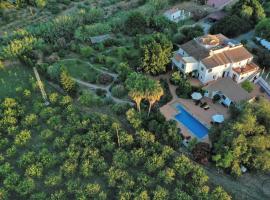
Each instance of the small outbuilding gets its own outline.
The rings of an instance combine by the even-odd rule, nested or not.
[[[228,107],[232,104],[237,103],[238,103],[245,100],[249,101],[255,98],[234,81],[230,78],[226,77],[227,78],[222,78],[215,81],[202,88],[206,91],[205,96],[211,98],[212,100],[216,96],[220,97],[219,98],[219,102],[224,105]]]
[[[94,44],[101,43],[109,39],[112,39],[112,36],[109,34],[104,34],[106,35],[102,35],[91,37],[90,36],[91,43]]]
[[[170,9],[166,11],[165,10],[164,16],[171,21],[175,22],[179,22],[179,21],[187,19],[191,17],[191,12],[184,10],[182,10],[177,8],[173,8],[171,9]]]

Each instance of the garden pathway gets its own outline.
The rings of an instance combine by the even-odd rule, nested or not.
[[[74,80],[79,84],[89,88],[92,90],[101,89],[105,90],[107,93],[106,92],[106,97],[112,98],[114,102],[119,103],[127,103],[132,106],[134,105],[134,103],[128,100],[125,100],[114,97],[113,96],[111,93],[110,88],[112,85],[116,80],[118,76],[118,74],[110,72],[109,72],[106,70],[100,69],[93,66],[90,62],[86,61],[79,61],[83,62],[92,68],[102,73],[107,74],[113,77],[113,82],[106,86],[104,85],[99,85],[86,82],[76,78],[73,78],[73,80]],[[64,59],[63,61],[67,60],[71,60],[74,61],[79,59]]]
[[[69,59],[64,59],[60,61],[75,61],[79,60],[79,61],[84,63],[88,65],[90,67],[96,70],[96,71],[100,71],[99,72],[107,74],[111,76],[115,79],[118,77],[118,74],[110,72],[107,70],[101,69],[94,66],[89,62],[84,60],[80,60],[76,58],[67,58]]]
[[[117,98],[112,96],[111,91],[109,90],[114,81],[110,84],[106,86],[93,84],[77,79],[73,78],[73,80],[74,80],[79,84],[87,87],[92,90],[101,89],[106,90],[107,94],[106,92],[106,97],[108,97],[112,99],[113,99],[114,102],[119,103],[126,103],[132,106],[134,105],[134,103],[130,101]]]

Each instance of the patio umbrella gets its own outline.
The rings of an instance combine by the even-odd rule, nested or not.
[[[198,92],[194,92],[194,94],[193,92],[191,96],[193,100],[200,100],[202,98],[202,94]]]
[[[213,121],[218,123],[222,123],[224,121],[224,117],[225,116],[221,115],[215,114],[217,115],[213,115],[212,118]]]

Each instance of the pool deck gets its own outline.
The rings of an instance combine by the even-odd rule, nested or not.
[[[198,120],[207,127],[210,128],[211,126],[212,116],[216,114],[220,114],[224,115],[225,120],[229,117],[229,110],[220,104],[216,103],[216,104],[213,103],[211,99],[204,97],[201,102],[207,102],[210,108],[209,110],[205,110],[198,105],[197,107],[192,99],[186,99],[178,98],[175,92],[176,88],[177,87],[170,84],[169,83],[169,88],[173,98],[170,102],[160,108],[161,113],[163,114],[167,121],[168,120],[176,120],[177,124],[180,129],[182,134],[187,137],[188,136],[195,137],[192,132],[183,125],[183,124],[178,121],[177,121],[175,117],[179,112],[179,111],[176,107],[177,104],[180,104],[185,107],[186,110]],[[208,135],[202,139],[196,138],[200,141],[210,143],[208,136]]]

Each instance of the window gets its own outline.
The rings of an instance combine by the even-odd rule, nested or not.
[[[209,68],[208,73],[211,73],[212,71],[212,69],[210,69]]]
[[[185,67],[184,63],[183,65],[182,63],[181,68],[184,69]]]
[[[216,79],[216,75],[215,76],[214,74],[213,79]]]
[[[201,67],[201,71],[204,71],[204,69],[205,68]]]

